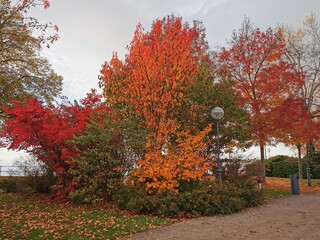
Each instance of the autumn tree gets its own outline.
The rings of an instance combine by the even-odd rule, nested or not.
[[[58,196],[64,197],[68,192],[72,190],[74,182],[72,177],[68,172],[69,169],[77,166],[71,163],[72,158],[77,154],[76,150],[68,143],[73,137],[81,134],[86,128],[90,118],[98,112],[109,112],[111,109],[101,104],[101,97],[93,91],[80,101],[82,105],[73,105],[67,102],[64,102],[56,106],[52,105],[48,106],[44,105],[41,101],[31,98],[24,103],[13,101],[10,105],[3,108],[8,117],[5,121],[1,135],[1,146],[14,150],[24,150],[29,153],[37,160],[45,163],[55,172],[58,177],[55,192]]]
[[[270,28],[263,32],[259,28],[255,28],[249,19],[245,19],[240,29],[234,32],[229,43],[229,48],[222,48],[218,59],[219,65],[219,69],[221,76],[228,76],[234,81],[239,104],[247,111],[253,132],[252,137],[254,141],[260,148],[260,153],[262,165],[262,175],[265,182],[265,164],[264,147],[269,138],[272,137],[273,131],[277,126],[273,125],[271,119],[276,111],[276,107],[282,104],[290,95],[299,90],[303,82],[303,77],[301,73],[295,71],[293,65],[284,60],[284,56],[286,52],[284,36],[279,32],[275,32]]]
[[[47,8],[50,6],[48,1],[29,0],[17,1],[13,3],[9,0],[2,0],[0,7],[0,93],[0,105],[7,104],[12,99],[19,101],[32,97],[42,100],[49,103],[61,92],[62,86],[62,77],[56,74],[53,70],[47,59],[39,55],[43,44],[49,45],[59,37],[56,35],[57,27],[51,26],[54,32],[52,35],[45,34],[50,24],[42,24],[35,18],[24,16],[29,9],[36,6],[41,5]],[[3,117],[3,110],[0,106],[0,115]],[[38,36],[31,35],[36,31]]]
[[[170,16],[161,20],[154,21],[150,32],[144,32],[142,26],[138,25],[131,43],[128,48],[129,52],[124,61],[119,60],[116,53],[110,61],[105,63],[101,72],[101,84],[104,89],[104,95],[111,106],[141,117],[141,126],[149,130],[144,156],[137,161],[137,167],[135,174],[139,181],[145,183],[147,191],[156,192],[165,189],[177,189],[180,180],[201,179],[204,174],[211,166],[203,155],[206,145],[202,142],[212,126],[205,125],[200,129],[184,128],[178,118],[179,114],[184,103],[187,89],[194,84],[199,73],[198,64],[208,59],[208,46],[206,41],[203,26],[196,20],[193,25],[183,24],[182,19]],[[184,110],[191,113],[191,108]]]
[[[285,34],[287,50],[284,57],[293,65],[296,72],[301,72],[305,73],[306,79],[299,92],[297,92],[298,97],[302,97],[303,98],[311,117],[310,121],[315,121],[319,122],[320,112],[320,23],[319,16],[312,12],[303,22],[302,28],[295,29],[288,27],[282,27],[281,30]],[[308,150],[314,153],[315,149],[314,142],[312,141],[308,143]]]
[[[302,146],[313,141],[317,137],[319,129],[319,124],[313,121],[310,116],[308,109],[305,104],[304,99],[295,97],[291,97],[286,99],[283,103],[276,108],[272,120],[277,127],[274,132],[274,136],[282,142],[290,146],[296,146],[298,153],[298,168],[299,178],[303,180],[302,167],[302,158],[301,154]]]

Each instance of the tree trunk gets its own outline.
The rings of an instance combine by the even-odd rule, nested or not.
[[[315,152],[315,147],[313,142],[311,140],[310,142],[306,144],[307,154],[310,154]]]
[[[262,183],[264,183],[265,185],[266,181],[266,168],[265,163],[264,148],[264,144],[260,143],[260,149],[261,165],[262,166],[261,169]]]
[[[301,180],[303,179],[302,166],[301,150],[302,145],[301,144],[297,144],[299,145],[296,145],[298,150],[298,169],[299,179]]]

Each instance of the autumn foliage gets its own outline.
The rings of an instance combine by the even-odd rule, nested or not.
[[[81,100],[82,106],[77,105],[73,105],[69,103],[62,103],[56,106],[44,106],[40,101],[31,98],[24,103],[14,102],[7,106],[4,106],[4,110],[8,118],[5,122],[1,135],[2,139],[1,145],[13,150],[24,150],[33,155],[36,159],[45,163],[58,175],[56,194],[61,195],[67,193],[72,189],[74,183],[68,171],[71,168],[77,167],[71,164],[71,159],[78,153],[68,143],[73,137],[81,134],[87,126],[91,117],[99,111],[109,112],[111,108],[101,105],[101,97],[93,90],[87,97]]]
[[[264,189],[273,190],[280,190],[290,192],[291,190],[291,186],[290,181],[289,179],[281,178],[268,178],[268,181],[266,185],[264,185]],[[320,191],[320,186],[316,185],[312,186],[307,186],[306,182],[304,182],[300,181],[299,186],[300,191],[302,194],[313,193],[319,193]]]
[[[300,72],[295,71],[294,66],[284,60],[286,50],[284,37],[282,36],[281,31],[275,32],[270,28],[263,32],[259,28],[255,28],[247,18],[239,31],[234,33],[228,49],[223,48],[219,56],[219,71],[222,76],[227,76],[234,80],[236,90],[239,104],[245,108],[248,114],[253,131],[252,140],[260,146],[261,160],[264,161],[264,154],[263,147],[270,138],[274,136],[274,132],[278,127],[281,122],[273,121],[275,115],[277,115],[279,106],[284,106],[286,99],[294,95],[301,87],[304,82],[304,75]],[[265,180],[265,168],[262,173]],[[289,116],[293,113],[286,112]],[[290,108],[287,110],[294,110]]]
[[[137,114],[142,120],[142,126],[148,129],[150,133],[147,137],[147,143],[145,147],[146,154],[136,163],[138,167],[134,174],[138,177],[139,181],[146,183],[146,190],[176,189],[179,179],[199,179],[210,168],[203,156],[204,146],[202,142],[209,130],[209,127],[192,134],[187,129],[183,129],[177,119],[188,88],[194,84],[199,70],[198,63],[206,57],[207,44],[204,38],[204,31],[197,21],[191,28],[188,24],[183,24],[181,19],[170,16],[161,20],[154,21],[150,32],[144,32],[142,26],[138,25],[131,43],[128,48],[129,52],[124,61],[119,60],[116,53],[110,62],[105,63],[101,71],[101,84],[104,88],[104,95],[109,103],[116,108],[124,110],[131,114]],[[184,110],[190,113],[190,108]]]

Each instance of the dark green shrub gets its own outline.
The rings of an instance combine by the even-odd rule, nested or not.
[[[18,192],[17,181],[16,182],[16,177],[8,176],[10,177],[2,178],[0,181],[0,189],[1,189],[6,192],[9,193],[13,193]]]
[[[289,176],[293,174],[298,173],[298,163],[297,161],[283,160],[285,161],[281,161],[272,163],[272,177],[288,178]]]
[[[201,188],[201,184],[202,184],[200,181],[196,180],[180,180],[179,183],[178,191],[181,193],[184,192],[189,192],[195,189],[197,189]]]
[[[56,178],[53,174],[49,167],[44,163],[33,158],[28,158],[20,161],[16,161],[14,165],[16,168],[15,172],[13,169],[10,173],[11,181],[15,182],[17,192],[28,193],[50,193],[52,186],[56,183]]]
[[[144,145],[144,131],[135,128],[136,124],[133,120],[127,119],[119,120],[109,113],[102,113],[99,115],[95,115],[82,135],[76,137],[68,143],[77,151],[77,155],[73,158],[71,163],[76,167],[69,169],[69,172],[77,184],[69,196],[73,202],[79,202],[81,198],[84,203],[93,203],[99,201],[110,201],[117,187],[122,181],[125,176],[133,166],[133,160],[138,157]]]
[[[274,170],[273,168],[276,163],[276,166],[278,162],[287,161],[291,159],[293,159],[288,156],[284,155],[277,155],[275,156],[270,158],[266,160],[266,176],[269,177],[276,177],[273,174],[273,170]],[[279,170],[280,169],[276,170],[279,171]],[[284,173],[285,175],[287,174],[285,173]]]
[[[248,178],[238,178],[236,181],[235,177],[233,181],[224,181],[220,184],[209,181],[196,184],[196,188],[191,190],[177,193],[170,191],[164,191],[155,195],[150,195],[134,186],[123,186],[119,187],[118,191],[113,198],[120,209],[125,209],[144,214],[154,214],[160,216],[173,216],[187,214],[200,215],[204,215],[208,216],[216,214],[228,214],[239,211],[247,207],[255,206],[262,202],[262,198],[261,194],[257,189],[255,181]]]
[[[314,178],[320,178],[320,152],[316,152],[309,154],[303,158],[303,161],[307,163],[309,163],[310,168],[311,172],[311,177]]]

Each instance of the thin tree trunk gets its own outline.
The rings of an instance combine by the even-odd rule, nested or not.
[[[264,148],[264,144],[260,143],[260,151],[261,163],[262,167],[261,167],[262,183],[264,183],[265,185],[266,181],[266,168],[265,163]]]
[[[296,145],[298,150],[298,169],[299,179],[301,180],[303,179],[302,166],[301,150],[302,145],[301,144],[297,144],[299,145]]]
[[[313,142],[311,140],[310,142],[306,144],[307,154],[314,153],[315,151],[315,147]]]

